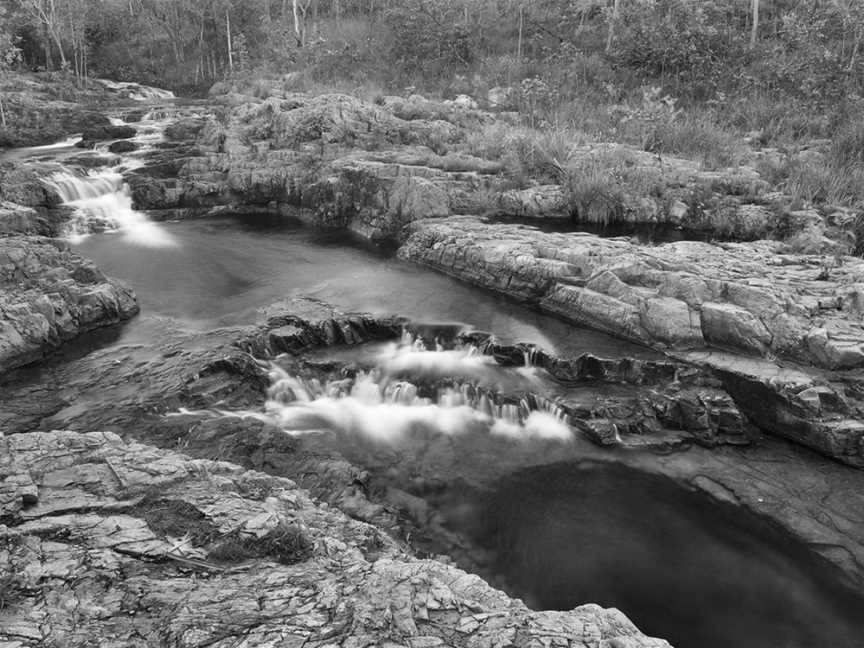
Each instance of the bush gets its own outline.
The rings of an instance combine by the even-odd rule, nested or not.
[[[694,3],[687,0],[640,0],[623,4],[616,26],[617,36],[613,56],[618,63],[660,78],[677,80],[680,88],[688,88],[693,95],[707,97],[718,89],[718,81],[728,77],[730,70],[736,69],[733,62],[743,59],[746,53],[744,37],[740,30],[729,28],[730,17],[726,6],[712,2]]]

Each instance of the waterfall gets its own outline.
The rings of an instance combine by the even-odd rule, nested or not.
[[[107,88],[124,94],[130,99],[137,101],[143,101],[171,99],[175,98],[174,93],[168,90],[153,87],[130,82],[118,82],[105,79],[96,79]]]
[[[484,430],[489,434],[523,440],[535,438],[568,441],[573,437],[564,411],[552,402],[525,396],[516,401],[503,400],[493,389],[480,386],[472,381],[481,379],[498,369],[491,357],[480,355],[474,345],[445,350],[437,340],[434,350],[428,350],[423,340],[404,333],[400,341],[385,348],[379,353],[375,368],[360,372],[352,379],[336,379],[323,384],[315,379],[307,380],[289,373],[274,363],[270,368],[271,383],[264,415],[291,434],[324,429],[359,435],[387,443],[397,442],[417,429],[448,435]],[[421,389],[407,376],[436,381],[445,376],[458,377],[421,395]]]
[[[117,170],[93,170],[84,175],[66,168],[43,181],[58,193],[65,205],[73,208],[73,215],[66,227],[66,235],[74,242],[93,232],[118,231],[131,243],[151,247],[170,247],[178,244],[162,227],[148,219],[146,215],[133,209],[130,189]]]
[[[449,436],[475,432],[522,441],[540,439],[567,443],[573,439],[568,416],[562,407],[542,397],[527,394],[516,400],[505,398],[493,387],[488,387],[472,381],[480,378],[483,369],[494,372],[493,366],[500,370],[491,358],[481,355],[473,345],[443,351],[439,340],[434,344],[438,350],[427,350],[424,341],[405,332],[399,342],[388,345],[378,354],[374,367],[357,373],[354,377],[323,381],[291,374],[275,362],[268,363],[270,384],[264,411],[241,411],[207,410],[193,412],[183,409],[168,416],[194,414],[219,418],[252,418],[269,422],[294,435],[329,430],[343,434],[355,435],[383,443],[397,444],[416,432],[441,434]],[[407,378],[408,373],[415,379],[428,380],[425,390]]]

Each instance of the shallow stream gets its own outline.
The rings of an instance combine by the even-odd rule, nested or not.
[[[422,351],[407,340],[386,362],[408,362],[397,371],[407,387],[380,378],[394,370],[373,358],[371,375],[350,385],[301,388],[293,377],[274,370],[274,390],[270,411],[254,413],[303,434],[298,437],[309,452],[333,450],[374,473],[380,486],[398,488],[425,504],[427,514],[485,558],[472,565],[484,575],[537,609],[568,609],[587,601],[620,608],[646,633],[664,637],[680,648],[803,648],[807,647],[860,648],[864,643],[864,600],[839,586],[824,562],[762,520],[679,486],[675,481],[613,463],[580,461],[579,440],[554,411],[495,405],[485,396],[456,388],[425,399],[410,384],[430,370],[477,380],[493,370],[470,349],[436,349],[432,339]],[[106,274],[129,282],[140,298],[143,314],[124,328],[120,341],[151,342],[179,327],[200,329],[260,321],[262,308],[275,301],[309,295],[348,310],[396,313],[424,323],[454,323],[492,332],[506,342],[532,342],[560,355],[657,357],[651,351],[560,322],[500,297],[401,261],[339,233],[316,232],[290,221],[265,216],[157,223],[132,210],[120,173],[127,162],[89,177],[75,170],[67,194],[82,219],[102,222],[102,233],[73,232],[76,251],[93,259]],[[511,370],[505,380],[542,389],[544,382],[530,370]],[[449,549],[441,535],[420,539],[430,551]],[[87,195],[81,183],[99,190]]]

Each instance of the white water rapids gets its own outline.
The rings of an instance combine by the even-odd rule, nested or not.
[[[386,443],[396,443],[417,431],[445,435],[479,432],[519,440],[544,439],[565,442],[572,440],[572,433],[565,412],[551,401],[545,401],[533,410],[526,397],[517,402],[503,402],[495,397],[491,389],[477,388],[477,384],[492,384],[499,369],[493,358],[481,354],[471,345],[446,351],[436,344],[436,350],[427,350],[422,340],[406,333],[400,342],[386,345],[377,357],[376,367],[350,378],[322,382],[317,379],[305,379],[287,372],[275,362],[268,364],[271,383],[264,412],[231,412],[225,411],[195,412],[216,417],[252,417],[272,423],[293,435],[329,430]],[[437,387],[435,397],[421,396],[417,383],[404,379],[407,375],[416,380],[457,379],[453,386]],[[535,377],[533,368],[513,369],[529,382]],[[176,415],[190,414],[189,410],[181,410]]]
[[[140,122],[133,124],[138,133],[131,139],[138,147],[134,153],[117,158],[113,166],[85,171],[67,166],[43,180],[47,186],[55,190],[65,204],[73,209],[73,215],[65,227],[65,235],[73,242],[79,242],[91,233],[117,231],[127,242],[148,247],[173,247],[179,244],[161,225],[152,221],[142,212],[133,209],[131,192],[122,175],[122,171],[141,166],[143,162],[141,155],[163,139],[164,120],[156,121],[149,112]],[[114,158],[108,151],[108,144],[101,144],[93,152],[98,156]],[[76,143],[81,137],[54,145],[58,147]],[[127,125],[120,118],[111,118],[112,125]]]
[[[73,216],[66,225],[66,236],[75,243],[93,232],[118,230],[128,242],[150,247],[160,247],[177,246],[176,240],[159,225],[153,222],[143,213],[133,209],[131,193],[121,174],[116,168],[92,171],[82,175],[70,170],[58,172],[45,181],[47,185],[56,190],[66,205],[74,209]]]
[[[174,93],[168,90],[153,87],[131,82],[119,82],[106,79],[95,79],[107,88],[116,91],[125,95],[130,99],[137,101],[144,101],[175,98]]]

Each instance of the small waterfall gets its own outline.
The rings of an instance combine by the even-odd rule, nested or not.
[[[68,169],[53,175],[44,182],[61,196],[64,204],[74,208],[73,216],[67,225],[66,234],[74,242],[93,232],[118,231],[131,243],[152,247],[167,247],[177,245],[176,241],[161,227],[148,219],[146,215],[133,209],[131,193],[121,174],[115,170],[94,170],[84,175]]]
[[[130,99],[137,101],[143,101],[171,99],[175,98],[174,93],[168,90],[153,87],[131,82],[118,82],[106,79],[98,79],[96,80],[107,88],[124,94]]]
[[[351,378],[335,380],[322,384],[317,380],[307,380],[290,374],[276,364],[271,364],[270,375],[271,383],[265,410],[271,420],[293,434],[326,429],[359,435],[383,442],[397,442],[417,428],[447,435],[478,431],[522,440],[536,438],[569,441],[573,436],[563,410],[550,401],[538,402],[533,396],[526,396],[517,401],[503,399],[493,391],[470,382],[485,370],[493,360],[481,354],[473,346],[443,351],[439,340],[435,344],[437,351],[428,351],[422,338],[414,338],[406,331],[399,343],[381,353],[376,367]],[[430,396],[421,396],[421,389],[406,376],[436,379],[443,376],[459,376],[455,382],[435,388]]]

